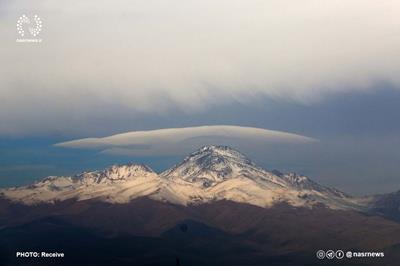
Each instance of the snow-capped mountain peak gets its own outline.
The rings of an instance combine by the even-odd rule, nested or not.
[[[307,190],[319,192],[319,193],[330,194],[336,197],[341,198],[350,198],[350,196],[336,189],[328,187],[323,186],[312,180],[309,177],[295,173],[291,172],[292,173],[282,174],[281,176],[282,178],[291,184],[291,185],[299,190]]]
[[[74,198],[79,200],[90,199],[98,199],[113,202],[126,202],[136,197],[146,196],[158,190],[161,184],[161,180],[156,172],[147,166],[142,164],[131,164],[122,165],[115,165],[100,171],[93,171],[85,172],[69,177],[57,177],[53,176],[47,177],[31,185],[0,190],[0,195],[13,200],[29,204],[34,204],[42,202],[52,202],[61,201]]]
[[[267,179],[272,182],[282,185],[285,183],[279,181],[272,174],[257,166],[249,159],[244,155],[238,151],[226,146],[220,146],[210,145],[203,147],[186,157],[181,163],[162,173],[161,176],[165,178],[174,180],[181,179],[185,181],[198,184],[204,187],[210,187],[232,178],[236,178],[240,176],[255,179]]]
[[[81,182],[88,183],[102,183],[119,182],[124,181],[131,180],[137,177],[153,176],[157,175],[151,168],[146,165],[142,164],[135,164],[131,163],[124,165],[114,165],[104,170],[100,171],[83,172],[83,173],[74,176],[74,180],[75,179]]]
[[[139,197],[146,197],[156,200],[185,205],[196,204],[220,200],[228,200],[256,205],[262,207],[268,207],[280,202],[285,202],[294,206],[306,206],[311,207],[316,204],[321,203],[329,207],[342,209],[351,208],[358,208],[357,202],[338,190],[320,185],[305,176],[292,173],[285,174],[278,171],[267,171],[256,165],[244,155],[234,149],[224,146],[205,146],[186,157],[182,162],[159,175],[145,165],[130,164],[122,165],[115,165],[100,171],[85,172],[71,177],[49,177],[29,186],[5,189],[0,189],[0,196],[15,201],[30,204],[61,201],[69,199],[84,200],[93,199],[115,203],[125,203]]]

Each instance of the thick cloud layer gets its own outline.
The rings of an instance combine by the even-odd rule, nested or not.
[[[195,112],[213,106],[236,101],[246,104],[263,95],[283,101],[296,101],[309,104],[335,93],[357,90],[362,92],[370,90],[379,82],[387,82],[400,87],[400,28],[400,1],[347,0],[333,1],[305,0],[276,0],[166,1],[156,0],[134,1],[74,0],[62,2],[54,1],[5,0],[1,2],[0,27],[2,42],[0,53],[0,94],[2,99],[0,107],[0,134],[28,134],[32,132],[63,131],[73,128],[85,131],[86,122],[97,113],[113,111],[116,107],[123,108],[133,116],[145,113],[164,113],[171,109]],[[23,14],[40,16],[43,22],[42,44],[17,43],[16,20]]]

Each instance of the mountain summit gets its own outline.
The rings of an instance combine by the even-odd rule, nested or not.
[[[188,156],[180,163],[158,175],[147,166],[135,164],[115,165],[101,171],[86,172],[70,177],[49,177],[32,185],[0,190],[0,197],[30,205],[45,202],[56,202],[70,199],[81,200],[97,200],[115,203],[127,203],[136,198],[145,197],[159,201],[182,205],[201,204],[214,201],[225,200],[250,204],[266,208],[278,203],[284,202],[294,206],[306,206],[311,207],[317,204],[323,204],[328,207],[338,209],[357,209],[362,208],[356,200],[335,189],[323,186],[304,176],[293,173],[285,174],[275,171],[270,172],[256,165],[242,153],[226,146],[212,146],[203,147]]]
[[[100,171],[85,172],[77,175],[74,178],[78,181],[83,182],[87,184],[94,183],[106,183],[121,182],[136,179],[134,178],[141,177],[152,176],[157,175],[151,168],[146,165],[142,164],[134,164],[130,164],[122,165],[114,165],[104,170]]]
[[[171,180],[182,179],[188,182],[201,184],[205,187],[210,187],[230,179],[240,177],[246,177],[252,179],[265,179],[278,185],[284,186],[284,182],[277,179],[276,176],[255,165],[251,160],[241,153],[227,146],[217,146],[211,145],[209,146],[205,146],[185,158],[181,163],[162,173],[161,176]]]

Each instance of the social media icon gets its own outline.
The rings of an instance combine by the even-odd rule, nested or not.
[[[350,251],[346,252],[346,257],[350,259],[351,257],[352,259],[352,253],[353,252]]]
[[[325,257],[325,251],[321,250],[318,250],[316,254],[317,258],[320,259],[324,259]]]
[[[335,254],[335,255],[337,259],[341,259],[344,258],[344,252],[341,250],[337,250]]]
[[[330,259],[334,259],[335,257],[335,252],[332,250],[328,250],[326,253],[326,258]]]

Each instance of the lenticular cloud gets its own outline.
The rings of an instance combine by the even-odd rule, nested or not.
[[[127,154],[150,155],[179,153],[195,146],[216,143],[223,143],[228,145],[244,143],[249,143],[254,145],[266,143],[267,144],[279,143],[288,144],[302,144],[316,142],[317,140],[309,137],[280,131],[269,130],[260,128],[225,125],[213,125],[211,126],[205,126],[178,128],[172,128],[142,131],[135,131],[99,138],[84,138],[56,144],[57,147],[99,150],[104,153],[113,154]]]

